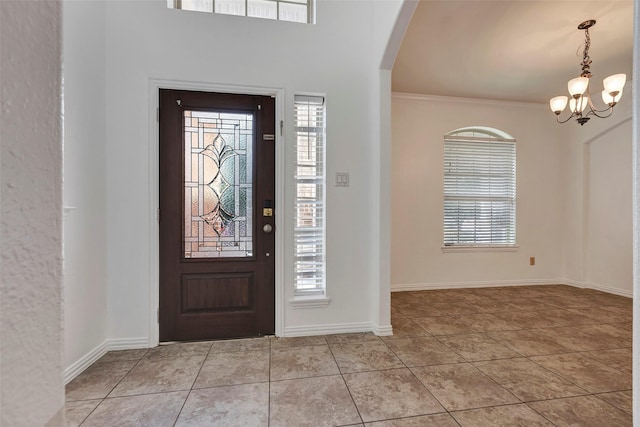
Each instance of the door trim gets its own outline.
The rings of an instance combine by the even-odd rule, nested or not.
[[[159,326],[158,319],[159,295],[159,224],[157,220],[159,205],[159,127],[157,112],[159,104],[159,89],[168,89],[275,96],[276,133],[280,130],[279,122],[284,121],[285,93],[284,88],[246,86],[159,79],[149,79],[148,88],[148,111],[149,133],[148,150],[149,172],[149,240],[149,281],[148,285],[149,305],[149,348],[159,345]],[[276,216],[275,281],[275,336],[284,336],[284,252],[285,218],[288,214],[284,201],[285,175],[285,134],[276,137],[275,199],[278,212]]]

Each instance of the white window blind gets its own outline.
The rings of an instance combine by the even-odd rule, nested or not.
[[[314,23],[313,9],[313,0],[167,0],[167,8],[232,15],[253,17],[284,21],[306,23]]]
[[[295,95],[294,105],[296,146],[295,183],[296,188],[294,237],[295,241],[295,295],[320,295],[325,293],[325,139],[325,106],[323,97]]]
[[[514,139],[505,137],[498,131],[494,132],[483,129],[466,129],[446,134],[444,144],[444,246],[512,246],[516,244],[516,211],[515,207],[516,187],[516,145]]]

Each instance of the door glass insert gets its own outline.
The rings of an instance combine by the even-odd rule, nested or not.
[[[253,162],[252,155],[254,118],[252,114],[185,110],[184,115],[184,170],[185,174],[184,189],[184,231],[183,237],[185,258],[216,258],[251,257],[253,253],[253,238],[252,234],[253,214]]]

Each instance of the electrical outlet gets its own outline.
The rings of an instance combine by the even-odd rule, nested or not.
[[[530,257],[530,265],[533,266],[535,265],[535,257]]]

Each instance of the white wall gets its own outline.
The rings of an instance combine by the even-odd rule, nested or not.
[[[508,283],[541,283],[562,278],[563,216],[563,158],[565,150],[554,121],[543,105],[415,96],[395,94],[392,105],[392,196],[390,200],[392,212],[392,289],[426,289],[434,287],[465,286]],[[489,126],[504,131],[516,138],[517,142],[517,251],[501,252],[443,253],[443,135],[450,131],[467,126]],[[529,256],[536,256],[536,266],[529,266]]]
[[[566,225],[564,267],[564,276],[570,283],[604,290],[628,296],[632,294],[632,161],[631,84],[628,83],[621,101],[609,119],[592,118],[584,127],[572,122],[567,124],[569,132],[566,137],[568,145],[568,161],[566,165],[566,207],[564,220]]]
[[[563,237],[564,241],[563,254],[563,277],[573,281],[579,284],[584,282],[584,263],[585,244],[584,222],[585,212],[584,205],[587,198],[586,184],[585,147],[583,143],[574,142],[573,133],[577,124],[574,122],[565,124],[561,128],[564,132],[563,138],[566,151],[564,155],[565,184],[563,189],[565,196],[563,205],[564,211],[563,220],[564,224]]]
[[[64,102],[65,106],[64,147],[64,202],[66,213],[64,232],[64,251],[65,273],[64,285],[65,301],[65,366],[68,376],[72,376],[94,357],[98,357],[100,348],[107,339],[106,215],[105,104],[105,6],[104,2],[68,1],[64,3]],[[89,360],[83,359],[89,354]]]
[[[339,330],[372,328],[370,300],[372,271],[369,252],[372,245],[378,244],[367,209],[379,189],[370,172],[372,157],[370,144],[371,128],[376,121],[367,107],[379,91],[375,54],[382,51],[374,44],[373,2],[320,1],[317,6],[317,25],[307,25],[229,16],[167,10],[164,2],[108,2],[106,6],[106,119],[108,291],[108,336],[115,339],[135,339],[149,336],[151,270],[150,234],[153,227],[150,206],[150,173],[149,96],[149,79],[158,79],[219,84],[281,88],[285,91],[285,172],[285,195],[278,213],[291,225],[293,208],[292,157],[292,99],[296,91],[325,93],[327,101],[327,140],[328,188],[327,283],[331,304],[325,308],[293,310],[288,302],[292,295],[292,238],[290,230],[285,233],[284,334],[295,334],[330,329]],[[351,187],[334,188],[334,174],[338,171],[351,173]]]
[[[1,425],[6,426],[64,426],[64,391],[62,377],[62,137],[61,116],[61,7],[57,1],[2,1],[0,5],[0,73],[2,77],[0,126],[2,143],[1,154],[1,252],[2,288],[0,300],[0,403]]]
[[[621,126],[594,140],[589,145],[589,193],[587,201],[587,263],[586,282],[600,284],[622,290],[631,296],[632,286],[632,240],[631,189],[632,185],[631,162],[631,123],[627,122],[627,126]]]
[[[391,231],[389,227],[391,220],[391,209],[388,202],[391,192],[391,166],[388,160],[391,155],[391,71],[405,33],[418,4],[418,0],[408,0],[404,1],[374,2],[375,46],[372,65],[374,69],[380,68],[372,87],[372,101],[369,106],[374,125],[370,127],[371,137],[371,149],[370,180],[379,189],[372,194],[370,211],[373,233],[377,236],[370,248],[369,259],[378,261],[371,264],[371,315],[375,333],[382,335],[391,334],[390,303],[391,271]],[[396,16],[395,21],[389,20],[388,16]]]

